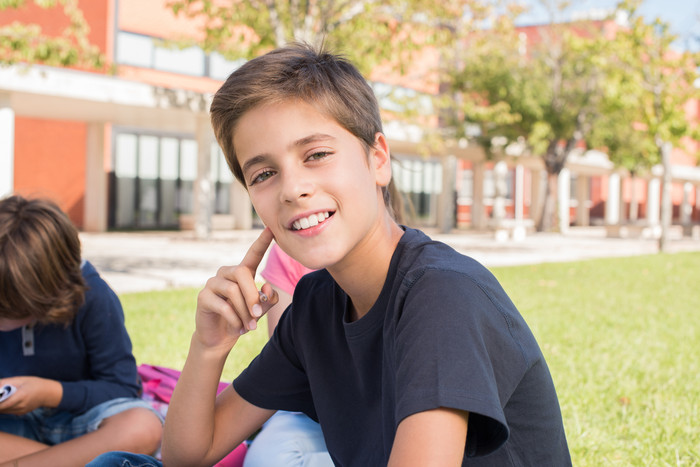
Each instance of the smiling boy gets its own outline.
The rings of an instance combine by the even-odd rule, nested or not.
[[[221,268],[198,295],[195,330],[182,376],[174,393],[165,426],[163,453],[165,465],[211,465],[261,426],[277,410],[300,411],[320,422],[330,454],[337,465],[374,466],[518,465],[563,466],[571,464],[556,393],[545,360],[529,328],[495,278],[483,266],[418,231],[398,225],[392,217],[386,192],[392,176],[390,154],[373,91],[355,68],[340,57],[295,44],[250,61],[233,73],[215,96],[211,109],[212,125],[233,173],[247,188],[253,205],[266,227],[239,266]],[[299,281],[290,308],[284,313],[270,341],[247,369],[216,400],[215,393],[225,360],[242,335],[257,327],[256,322],[277,299],[268,283],[258,292],[254,280],[256,270],[273,238],[285,252],[308,268],[320,269]]]

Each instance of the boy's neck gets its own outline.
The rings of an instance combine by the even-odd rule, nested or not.
[[[351,257],[346,258],[343,262],[329,269],[330,274],[351,299],[352,306],[351,315],[353,321],[360,319],[369,311],[378,298],[385,283],[392,256],[404,232],[399,225],[392,220],[388,219],[367,235],[360,245],[356,248]]]

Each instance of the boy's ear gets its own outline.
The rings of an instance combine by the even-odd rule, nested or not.
[[[375,141],[373,146],[371,149],[371,159],[375,173],[376,182],[378,186],[388,186],[391,180],[392,173],[389,147],[384,134],[379,131],[375,136]]]

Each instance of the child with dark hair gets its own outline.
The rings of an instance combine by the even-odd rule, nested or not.
[[[74,466],[83,465],[101,453],[119,449],[151,454],[158,449],[162,433],[162,421],[146,402],[139,399],[140,385],[130,340],[125,327],[123,311],[118,298],[89,262],[82,260],[78,231],[64,213],[52,201],[11,196],[0,200],[0,385],[14,388],[14,392],[0,404],[0,465]]]
[[[211,466],[262,425],[278,410],[302,412],[320,424],[329,454],[337,466],[568,466],[571,462],[556,392],[545,359],[530,329],[495,277],[482,265],[418,231],[396,223],[390,205],[391,159],[374,92],[354,66],[339,56],[303,45],[291,45],[251,60],[232,73],[215,96],[210,110],[214,132],[233,173],[247,188],[252,204],[266,227],[239,265],[222,267],[199,294],[189,354],[170,404],[164,430],[163,459],[166,466]],[[217,398],[216,390],[227,356],[278,298],[268,282],[258,291],[254,276],[273,238],[282,250],[305,267],[316,270],[301,279],[269,342],[251,363]],[[145,465],[138,456],[132,465]]]

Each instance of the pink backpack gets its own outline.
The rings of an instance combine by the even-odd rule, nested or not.
[[[147,364],[142,364],[138,366],[138,373],[141,378],[143,390],[142,399],[149,401],[152,407],[164,417],[165,417],[170,400],[181,371],[166,367]],[[244,458],[247,450],[247,446],[244,441],[214,467],[242,467]],[[217,394],[223,391],[228,385],[228,383],[220,382],[217,390]]]

